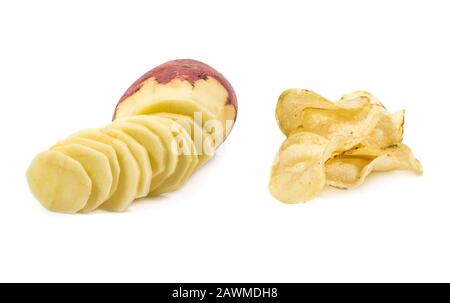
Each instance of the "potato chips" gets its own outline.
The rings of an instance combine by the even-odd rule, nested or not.
[[[363,91],[357,91],[344,95],[338,102],[332,102],[309,90],[291,89],[282,93],[277,104],[276,113],[276,118],[281,130],[288,137],[280,148],[272,168],[269,190],[274,197],[283,202],[288,203],[306,202],[319,194],[326,185],[346,189],[361,185],[369,174],[374,171],[387,171],[397,169],[411,170],[418,174],[422,174],[422,168],[420,163],[414,156],[410,148],[402,143],[403,137],[404,110],[393,113],[389,113],[382,103],[370,93]]]

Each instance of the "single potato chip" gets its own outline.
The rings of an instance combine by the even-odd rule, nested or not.
[[[272,168],[269,190],[274,197],[279,200],[286,203],[292,203],[305,202],[317,196],[323,189],[326,184],[326,177],[324,165],[334,150],[333,144],[325,138],[317,134],[306,132],[299,132],[291,135],[285,140],[280,149]]]
[[[313,132],[337,143],[337,152],[341,152],[350,149],[359,144],[371,133],[378,123],[380,116],[380,107],[376,105],[370,104],[362,99],[357,99],[362,106],[357,110],[341,108],[337,109],[326,109],[308,108],[304,109],[299,120],[302,124],[299,128],[303,131]],[[355,99],[350,102],[357,102]]]
[[[341,155],[326,162],[325,166],[326,172],[327,184],[334,187],[345,189],[361,185],[369,174],[373,171],[388,171],[396,169],[412,170],[417,174],[422,174],[422,167],[420,163],[415,157],[409,147],[404,144],[398,144],[383,149],[375,147],[362,147],[351,150]]]
[[[360,98],[368,100],[370,104],[378,105],[380,110],[380,117],[378,122],[372,131],[361,143],[362,145],[369,146],[376,146],[382,148],[395,144],[401,143],[403,139],[403,130],[405,111],[403,110],[390,114],[382,103],[375,97],[371,94],[365,91],[356,91],[345,95],[337,102],[342,104],[356,98]]]

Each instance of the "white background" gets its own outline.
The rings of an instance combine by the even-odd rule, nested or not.
[[[254,1],[37,1],[2,1],[0,5],[0,71],[1,131],[0,281],[109,281],[188,282],[227,281],[243,282],[358,281],[450,281],[450,218],[448,142],[450,111],[449,88],[450,70],[449,9],[447,1]],[[24,173],[34,155],[79,129],[105,125],[110,121],[116,101],[135,79],[152,67],[174,58],[194,58],[212,65],[224,74],[234,86],[239,99],[239,113],[236,126],[215,159],[197,173],[185,187],[167,197],[136,203],[125,213],[94,212],[88,215],[64,215],[45,211],[29,192]],[[373,92],[392,112],[406,107],[405,143],[409,144],[423,164],[425,173],[421,178],[409,172],[396,172],[373,175],[359,188],[349,191],[327,189],[316,199],[306,204],[285,205],[272,198],[267,189],[271,164],[283,137],[275,122],[274,111],[279,93],[290,87],[309,88],[333,100],[350,91],[363,89]]]

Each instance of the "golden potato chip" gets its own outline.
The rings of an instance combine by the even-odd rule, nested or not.
[[[422,167],[420,163],[414,156],[410,148],[404,144],[397,144],[386,148],[370,147],[365,146],[351,150],[335,158],[328,160],[325,165],[327,184],[339,188],[349,188],[358,186],[362,184],[367,176],[373,171],[387,171],[397,169],[411,170],[418,174],[422,174]]]
[[[301,122],[299,119],[304,109],[307,108],[334,109],[340,108],[336,104],[311,91],[302,89],[288,89],[281,94],[278,100],[276,108],[276,119],[281,130],[286,136],[295,131],[301,126]]]
[[[380,117],[377,124],[373,130],[360,144],[368,146],[386,147],[395,144],[401,143],[403,139],[403,128],[405,111],[403,110],[390,114],[379,100],[371,94],[365,91],[357,91],[344,95],[337,103],[344,103],[360,98],[368,100],[370,104],[372,104],[380,106]]]
[[[341,108],[337,109],[326,109],[308,108],[304,109],[299,120],[301,123],[300,129],[318,134],[332,141],[337,142],[337,151],[340,152],[350,149],[359,144],[372,132],[379,121],[380,117],[380,110],[379,106],[367,103],[362,99],[350,100],[353,101],[359,100],[360,104],[365,104],[357,110],[350,110]]]
[[[326,184],[326,178],[324,166],[325,161],[329,158],[334,148],[333,144],[327,139],[315,134],[307,132],[299,132],[291,135],[285,140],[280,149],[272,168],[269,190],[274,197],[283,202],[288,203],[306,202],[320,193]]]

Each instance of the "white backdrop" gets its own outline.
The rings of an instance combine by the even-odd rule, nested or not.
[[[448,1],[277,1],[46,1],[1,1],[0,6],[0,56],[1,140],[0,281],[117,281],[182,282],[231,281],[235,282],[368,281],[450,281],[450,266],[448,176],[450,167],[448,162],[450,41],[448,37],[450,25]],[[234,86],[238,96],[239,112],[235,127],[216,158],[195,175],[184,188],[166,197],[134,204],[127,213],[94,212],[88,215],[63,215],[45,211],[29,192],[24,173],[35,154],[75,131],[87,127],[102,126],[110,121],[116,101],[135,79],[152,67],[174,58],[194,58],[212,65],[224,74]],[[272,198],[267,189],[271,164],[283,137],[275,122],[274,111],[279,93],[290,87],[309,88],[333,100],[345,93],[361,89],[371,91],[392,111],[406,108],[405,143],[410,145],[424,166],[424,175],[420,178],[409,172],[396,172],[373,175],[361,187],[351,191],[328,190],[307,204],[285,205]]]

